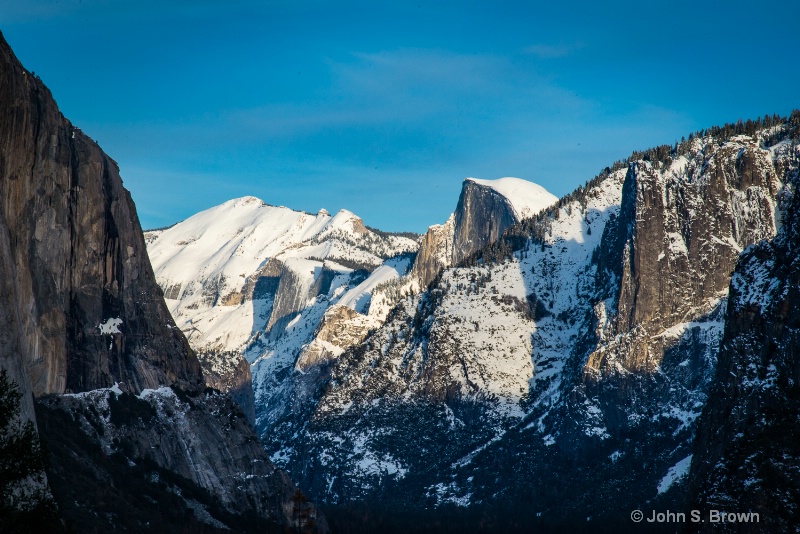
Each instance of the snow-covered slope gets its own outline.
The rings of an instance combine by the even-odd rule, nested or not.
[[[249,371],[241,358],[246,352],[251,362],[275,351],[271,347],[281,346],[295,355],[304,344],[310,343],[324,311],[333,304],[349,307],[361,314],[367,314],[376,287],[404,274],[418,245],[415,239],[371,230],[355,215],[343,209],[332,217],[325,209],[314,215],[268,204],[254,197],[242,197],[206,210],[165,230],[147,232],[146,237],[151,262],[171,313],[200,357],[209,385],[232,392],[252,417],[254,413]]]
[[[456,210],[444,225],[431,226],[416,256],[385,257],[367,272],[349,261],[306,251],[329,244],[317,237],[281,252],[259,266],[239,292],[250,294],[261,324],[240,350],[252,363],[258,431],[272,459],[289,470],[315,499],[335,503],[362,499],[394,507],[506,505],[552,521],[569,521],[576,512],[614,522],[636,508],[679,506],[684,496],[697,420],[705,404],[725,324],[730,274],[746,247],[776,234],[798,165],[797,131],[776,123],[739,136],[720,130],[681,143],[637,154],[556,202],[536,186],[516,179],[465,180]]]
[[[415,250],[417,245],[412,239],[395,236],[382,238],[366,229],[359,218],[344,209],[332,217],[323,209],[316,215],[268,205],[254,197],[243,197],[206,210],[166,230],[148,233],[148,252],[159,283],[163,288],[171,312],[196,348],[239,349],[252,336],[254,324],[254,307],[245,293],[253,283],[253,276],[272,259],[277,259],[297,270],[321,270],[325,260],[329,260],[326,265],[341,274],[352,271],[340,263],[371,269],[381,265],[384,258]],[[312,278],[304,276],[304,281],[309,282]]]
[[[283,445],[272,457],[295,472],[315,474],[303,483],[317,491],[321,499],[336,502],[346,495],[350,498],[367,497],[389,480],[394,484],[411,484],[415,491],[446,503],[452,490],[435,486],[455,468],[469,464],[476,453],[502,437],[510,426],[520,424],[529,412],[532,400],[540,404],[556,402],[561,391],[566,356],[584,326],[575,320],[587,312],[585,304],[577,309],[575,296],[586,292],[594,281],[595,271],[591,261],[608,221],[617,217],[626,170],[620,170],[596,186],[582,202],[574,201],[559,208],[559,215],[542,244],[531,245],[508,262],[447,269],[424,293],[404,299],[383,327],[368,339],[363,349],[345,356],[334,369],[329,388],[320,399],[302,434],[310,447],[321,452],[313,458],[297,458],[294,451],[301,450],[288,434],[297,428],[279,425],[269,431],[268,448]],[[417,474],[432,469],[446,469],[434,480]],[[453,502],[468,503],[470,498],[454,494]],[[422,439],[410,439],[418,431]]]

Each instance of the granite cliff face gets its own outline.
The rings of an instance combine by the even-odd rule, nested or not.
[[[458,264],[466,258],[490,243],[497,241],[504,230],[519,221],[516,217],[512,206],[509,200],[491,188],[470,180],[464,182],[455,212],[454,229],[453,264]]]
[[[774,216],[780,183],[771,152],[757,144],[755,139],[743,138],[720,147],[700,143],[692,160],[684,157],[675,162],[669,171],[663,172],[646,163],[631,168],[628,187],[631,200],[619,223],[627,233],[621,254],[622,262],[616,332],[625,333],[639,327],[656,333],[703,311],[709,311],[727,291],[732,271],[743,247],[775,234]],[[646,366],[641,355],[632,355]]]
[[[435,225],[430,227],[422,239],[418,253],[411,272],[413,278],[417,280],[421,288],[425,288],[444,269],[452,265],[454,255],[453,248],[455,219],[454,214],[442,225]]]
[[[709,400],[700,419],[689,480],[691,507],[705,511],[713,509],[734,513],[758,513],[760,522],[752,525],[737,524],[738,531],[793,531],[800,521],[800,449],[798,431],[800,420],[800,274],[800,198],[797,194],[799,156],[796,151],[793,155],[788,204],[781,216],[783,224],[776,238],[748,248],[743,252],[732,277],[726,323],[716,371],[709,393]],[[702,525],[700,530],[710,531],[712,526]],[[800,129],[800,115],[794,126]]]
[[[154,462],[175,480],[188,480],[207,491],[206,502],[221,503],[227,514],[221,519],[198,513],[199,523],[215,525],[231,521],[246,530],[259,524],[313,526],[313,506],[291,500],[294,485],[271,465],[245,424],[224,422],[229,406],[216,396],[204,397],[205,386],[199,362],[166,307],[149,262],[135,207],[120,178],[117,165],[92,141],[62,116],[46,86],[19,64],[8,45],[0,37],[0,268],[0,315],[4,320],[0,364],[9,369],[25,394],[25,416],[35,418],[31,398],[38,398],[37,412],[51,414],[58,409],[72,414],[58,424],[75,439],[63,440],[60,433],[41,432],[48,449],[57,457],[70,458],[69,468],[54,463],[47,469],[51,488],[65,487],[73,477],[95,477],[91,485],[103,485],[103,473],[93,467],[121,455],[128,459],[118,480],[123,483],[141,461]],[[107,420],[93,391],[111,389],[132,397],[169,386],[195,399],[182,413],[178,406],[132,414],[117,421],[105,431]],[[93,513],[93,501],[74,508],[72,501],[59,503],[66,518],[77,523]],[[131,503],[116,525],[117,530],[140,530],[137,504]],[[252,480],[243,486],[234,475],[251,462],[260,464]],[[167,447],[190,442],[204,446],[171,453]],[[159,429],[177,440],[169,444],[159,436]],[[262,503],[259,494],[275,496]],[[190,425],[178,425],[184,418],[194,422]],[[324,519],[315,524],[324,531]]]
[[[460,263],[491,243],[496,242],[507,228],[555,203],[559,199],[537,184],[516,178],[507,177],[495,180],[485,180],[470,178],[464,180],[456,209],[445,224],[430,227],[421,244],[412,272],[420,287],[424,289],[443,269]]]
[[[2,304],[17,321],[18,354],[22,355],[34,396],[107,387],[119,381],[136,390],[174,383],[191,390],[201,386],[200,368],[181,333],[177,331],[160,294],[147,257],[136,213],[128,192],[123,188],[116,163],[103,153],[98,146],[61,115],[47,88],[18,63],[4,40],[0,44],[2,75],[0,90],[0,224],[8,244],[5,276],[14,280],[15,299],[4,299]]]

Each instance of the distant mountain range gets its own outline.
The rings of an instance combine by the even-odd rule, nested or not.
[[[784,424],[800,413],[791,402],[797,363],[785,347],[782,368],[754,356],[767,350],[777,311],[760,313],[763,334],[742,353],[729,348],[743,329],[742,294],[753,301],[784,286],[783,299],[794,287],[780,274],[763,274],[756,287],[731,285],[731,272],[777,273],[769,256],[788,246],[798,172],[800,112],[788,118],[773,117],[702,131],[681,142],[634,154],[560,200],[524,179],[465,180],[453,216],[417,239],[370,231],[351,213],[309,215],[269,206],[254,198],[236,199],[146,237],[156,276],[174,316],[201,357],[208,382],[224,390],[247,391],[246,360],[251,366],[256,429],[274,462],[287,469],[307,493],[335,510],[362,505],[375,517],[458,518],[477,511],[504,510],[486,524],[500,531],[522,525],[633,528],[631,510],[724,510],[761,513],[762,521],[787,529],[796,512],[771,513],[797,496],[797,448],[784,439],[772,446],[786,458],[777,481],[770,468],[746,463],[744,449],[763,462],[774,462],[745,422],[763,418],[759,432],[769,434],[772,424],[758,402],[727,401],[715,391],[753,388],[720,371],[718,358],[748,359],[736,377],[756,375]],[[727,467],[712,467],[723,456],[748,473],[735,479],[777,498],[744,500]],[[730,444],[738,434],[743,450],[731,451]]]

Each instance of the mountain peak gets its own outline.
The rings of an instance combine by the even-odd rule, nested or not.
[[[231,205],[235,206],[248,205],[267,205],[264,201],[254,196],[247,196],[242,196],[244,197],[234,198],[222,204],[225,205]]]
[[[557,197],[538,184],[523,179],[512,177],[506,177],[490,180],[468,177],[463,183],[473,183],[491,189],[507,199],[514,210],[515,214],[519,220],[532,216],[558,201]]]

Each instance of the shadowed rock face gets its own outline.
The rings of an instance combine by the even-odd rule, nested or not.
[[[800,514],[795,503],[800,502],[800,438],[797,430],[800,419],[800,252],[800,196],[795,194],[790,207],[786,212],[782,229],[774,241],[761,243],[744,251],[733,275],[724,337],[708,402],[700,419],[689,482],[691,507],[706,510],[712,509],[760,513],[760,523],[754,531],[791,531],[799,524]],[[700,529],[711,530],[704,524]]]
[[[188,390],[202,386],[201,370],[183,335],[177,329],[165,305],[148,260],[139,222],[128,191],[123,188],[116,163],[103,153],[98,146],[62,116],[46,87],[19,64],[8,45],[0,38],[0,231],[5,236],[3,277],[13,281],[15,295],[0,302],[7,316],[14,316],[19,334],[18,346],[34,395],[82,391],[112,385],[119,380],[135,391],[175,383]],[[100,330],[111,319],[120,319],[116,326]]]
[[[430,227],[423,238],[411,272],[412,277],[418,281],[421,288],[427,287],[442,270],[453,264],[454,215],[451,216],[444,225],[437,225]]]
[[[25,416],[34,419],[32,396],[39,398],[38,407],[51,413],[79,410],[58,419],[72,431],[72,441],[43,431],[48,450],[58,457],[71,459],[70,467],[49,465],[48,477],[68,483],[78,477],[88,477],[90,487],[104,487],[108,480],[97,465],[117,463],[131,470],[141,462],[154,462],[175,481],[189,481],[207,492],[238,520],[254,526],[264,521],[302,528],[315,516],[312,505],[294,502],[294,486],[284,473],[276,470],[239,413],[225,396],[202,397],[205,386],[199,362],[168,311],[150,265],[142,232],[130,194],[123,187],[117,165],[102,150],[61,115],[48,89],[22,67],[0,35],[0,295],[0,365],[10,370],[26,399]],[[131,400],[135,394],[170,386],[194,399],[181,418],[179,404],[167,402],[140,412],[123,409],[124,416],[102,433],[101,402],[93,402],[89,395],[63,396],[59,395],[108,388],[117,382]],[[146,506],[132,502],[115,524],[115,531],[142,531],[133,518]],[[91,498],[83,509],[72,508],[73,499],[59,507],[69,521],[96,515]],[[131,479],[123,473],[114,483],[126,485]],[[191,497],[182,499],[183,507],[193,508]],[[120,439],[114,444],[102,442],[113,435]],[[199,523],[211,524],[200,514]],[[324,532],[324,519],[316,524]],[[162,496],[170,493],[162,484]],[[140,399],[130,406],[148,402]]]
[[[636,165],[629,174],[632,192],[635,196],[635,217],[629,238],[630,260],[624,265],[622,291],[619,304],[620,332],[639,324],[659,328],[672,325],[726,291],[740,251],[749,244],[774,235],[775,198],[779,185],[769,152],[751,143],[743,147],[731,146],[720,149],[707,162],[701,179],[684,179],[655,171],[647,165]]]
[[[477,251],[489,244],[498,240],[504,230],[518,221],[510,204],[506,198],[490,188],[468,180],[463,185],[455,213],[454,241],[453,252],[453,263],[457,264]]]
[[[197,353],[203,367],[203,373],[206,385],[219,391],[230,394],[231,398],[241,407],[251,425],[255,423],[255,405],[250,365],[244,357],[227,352],[208,352],[204,353]]]
[[[470,180],[464,180],[456,209],[450,219],[443,225],[432,226],[424,236],[411,273],[418,281],[421,288],[426,288],[442,270],[457,264],[487,245],[497,240],[508,227],[519,222],[508,199],[493,189]]]
[[[780,183],[770,152],[759,147],[752,140],[728,144],[722,148],[704,146],[697,157],[704,158],[684,169],[685,164],[677,161],[672,170],[656,169],[646,161],[632,165],[626,177],[619,224],[608,230],[618,236],[608,235],[609,251],[599,261],[602,272],[605,262],[613,258],[619,284],[615,333],[640,338],[631,342],[623,364],[627,369],[651,369],[659,363],[656,354],[663,354],[663,349],[650,350],[650,337],[674,325],[711,312],[727,291],[731,273],[742,249],[750,244],[774,235],[776,231],[774,217]],[[600,363],[592,361],[590,367],[596,368]]]
[[[264,458],[263,449],[243,415],[228,397],[215,392],[191,393],[165,387],[157,390],[147,390],[139,396],[102,389],[79,395],[52,396],[38,401],[37,408],[42,428],[41,433],[49,447],[62,439],[68,444],[58,446],[55,454],[67,464],[78,460],[81,469],[65,469],[63,465],[53,465],[50,470],[54,492],[78,520],[81,531],[96,528],[102,519],[86,519],[86,512],[104,505],[106,486],[120,486],[122,491],[134,485],[126,477],[140,477],[139,482],[158,500],[159,492],[154,482],[162,479],[178,488],[170,493],[187,493],[192,488],[201,488],[210,494],[199,504],[191,502],[188,518],[220,527],[225,525],[242,532],[283,531],[281,524],[288,525],[301,515],[316,523],[325,524],[310,503],[293,500],[294,487],[286,474]],[[87,470],[102,473],[98,478],[111,480],[97,489],[80,487],[75,481],[75,474],[83,475]],[[131,511],[131,519],[110,525],[116,530],[137,531],[136,516],[142,513],[141,507],[126,505]],[[113,470],[115,457],[126,459],[122,463]],[[64,458],[64,449],[73,453]],[[197,500],[197,496],[187,494],[187,498]],[[92,447],[100,452],[91,454]]]

